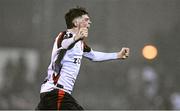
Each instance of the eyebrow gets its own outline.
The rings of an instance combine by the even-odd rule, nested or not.
[[[88,20],[91,18],[87,17],[83,19]]]

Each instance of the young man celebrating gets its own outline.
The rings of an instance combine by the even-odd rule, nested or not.
[[[81,60],[83,56],[93,61],[101,61],[119,59],[126,59],[129,55],[129,48],[122,48],[120,52],[112,53],[107,53],[95,51],[88,46],[85,41],[85,38],[89,37],[88,36],[88,30],[90,26],[91,22],[87,11],[83,8],[75,8],[68,10],[70,11],[66,13],[65,18],[67,26],[67,30],[63,32],[60,32],[60,33],[55,40],[52,52],[51,58],[51,62],[48,68],[47,75],[47,76],[41,87],[40,96],[40,101],[36,109],[39,110],[51,109],[58,110],[84,110],[71,95],[77,75],[78,75],[81,63]]]

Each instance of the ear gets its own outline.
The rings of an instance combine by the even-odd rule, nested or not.
[[[74,21],[72,22],[74,26],[75,27],[79,26],[78,25],[77,19],[74,19],[76,20],[72,20]]]
[[[78,25],[77,21],[76,21],[73,23],[76,28]]]

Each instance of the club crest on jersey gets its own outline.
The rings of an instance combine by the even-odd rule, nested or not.
[[[64,35],[64,39],[67,39],[73,37],[73,34],[69,33],[67,33]]]

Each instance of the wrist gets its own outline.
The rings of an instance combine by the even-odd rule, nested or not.
[[[81,38],[78,36],[74,36],[74,41],[76,41]]]
[[[76,41],[76,37],[73,37],[73,40]]]
[[[124,59],[120,53],[117,53],[117,59]]]
[[[118,52],[117,54],[117,59],[121,59],[120,55],[119,54]]]
[[[78,37],[76,36],[75,35],[73,40],[76,41],[78,40]]]

